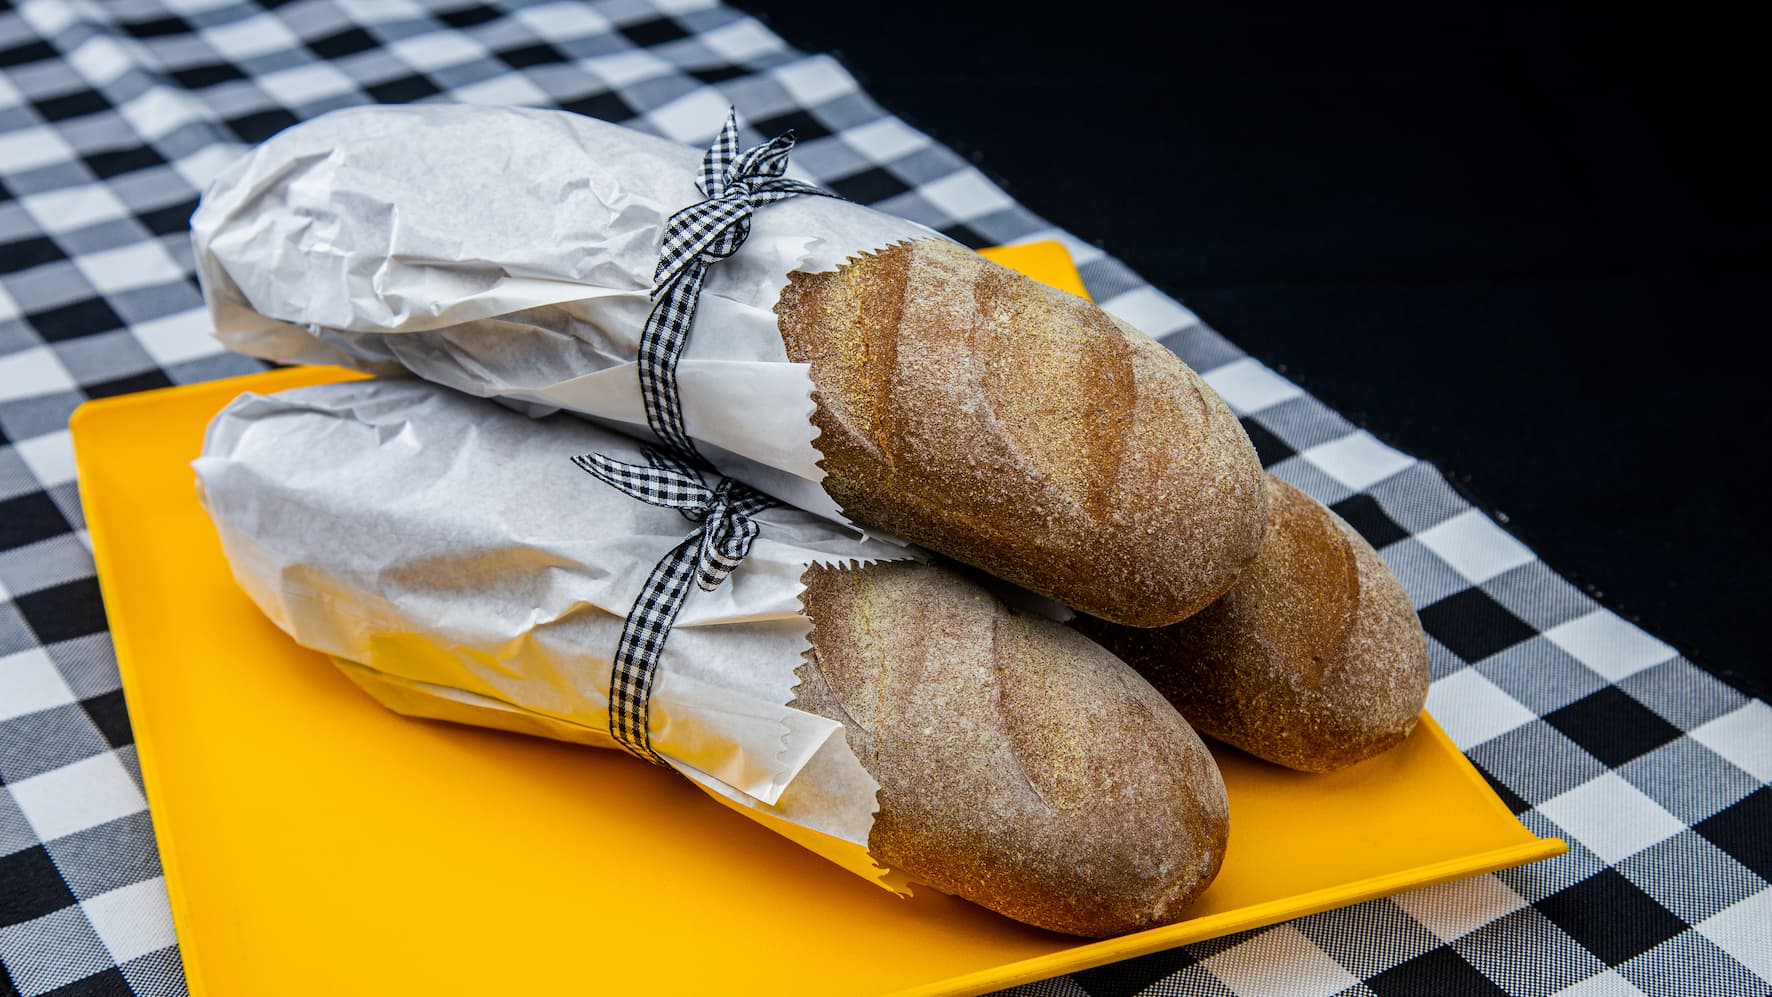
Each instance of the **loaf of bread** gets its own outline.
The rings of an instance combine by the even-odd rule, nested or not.
[[[1210,388],[1172,353],[1080,298],[1053,290],[952,243],[932,239],[902,243],[852,259],[832,272],[793,273],[776,309],[790,359],[811,364],[825,489],[854,522],[882,528],[1076,608],[1133,627],[1161,626],[1194,614],[1227,590],[1260,546],[1266,517],[1260,462],[1237,419]]]
[[[1072,625],[1123,658],[1154,684],[1199,731],[1270,761],[1302,771],[1327,772],[1365,760],[1401,742],[1413,729],[1426,698],[1430,678],[1426,639],[1406,592],[1373,548],[1341,518],[1292,486],[1268,476],[1269,522],[1260,553],[1231,590],[1201,613],[1173,626],[1141,631],[1079,616]]]
[[[868,847],[875,857],[917,879],[1030,924],[1072,934],[1102,938],[1176,921],[1218,873],[1227,842],[1228,806],[1222,779],[1205,745],[1167,702],[1124,663],[1058,623],[1010,613],[992,596],[952,571],[911,562],[846,570],[814,567],[807,572],[804,601],[815,628],[794,705],[844,723],[851,748],[881,786]]]
[[[801,196],[756,207],[742,248],[710,267],[676,376],[686,434],[718,470],[801,508],[911,540],[1084,611],[1131,626],[1167,625],[1201,609],[1227,589],[1259,546],[1266,517],[1259,462],[1240,425],[1207,385],[1170,352],[1091,305],[1003,268],[919,225],[832,197]],[[282,131],[214,180],[193,220],[193,247],[218,336],[234,349],[286,363],[341,363],[380,375],[404,370],[471,394],[504,399],[536,412],[566,409],[642,437],[648,430],[635,363],[668,219],[707,196],[695,187],[702,151],[575,114],[518,108],[417,105],[347,108]]]
[[[869,879],[886,882],[879,865],[1034,925],[1085,935],[1116,934],[1176,919],[1216,873],[1226,845],[1226,791],[1205,745],[1155,689],[1106,651],[1056,622],[1018,614],[953,569],[903,559],[917,552],[866,539],[811,514],[779,506],[755,515],[760,531],[746,559],[712,592],[692,587],[659,658],[648,723],[652,749],[683,776],[753,819],[810,831],[796,840]],[[588,451],[639,463],[639,444],[566,415],[538,420],[418,380],[328,384],[269,396],[242,395],[215,418],[196,466],[202,498],[238,582],[269,618],[299,643],[330,656],[359,687],[398,712],[613,748],[608,730],[612,657],[647,574],[696,524],[675,509],[649,505],[584,473],[568,458]]]

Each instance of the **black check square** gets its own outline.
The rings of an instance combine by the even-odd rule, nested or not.
[[[562,104],[564,110],[615,123],[630,121],[636,114],[635,109],[613,92],[604,92],[590,95]]]
[[[124,328],[125,323],[101,297],[80,300],[58,307],[26,314],[26,318],[42,337],[48,341],[59,342]]]
[[[1693,829],[1766,881],[1772,882],[1772,787],[1763,787],[1695,825]]]
[[[0,274],[16,272],[63,259],[64,255],[52,240],[44,236],[36,236],[0,244]]]
[[[226,120],[224,123],[241,141],[256,144],[297,123],[297,119],[289,112],[279,109],[269,109]]]
[[[120,25],[127,33],[137,38],[158,38],[191,33],[192,29],[188,23],[176,16],[167,16],[161,18],[132,22],[125,22]]]
[[[0,908],[0,928],[32,920],[75,903],[76,899],[44,847],[39,845],[0,858]]]
[[[797,141],[804,142],[828,136],[831,132],[818,118],[805,111],[792,111],[752,122],[753,129],[765,136],[773,136],[792,132]]]
[[[1377,997],[1421,997],[1428,994],[1437,997],[1487,997],[1506,994],[1503,990],[1449,947],[1442,946],[1381,972],[1366,982]]]
[[[89,398],[100,398],[172,386],[173,382],[160,370],[154,369],[135,374],[89,385],[85,389]]]
[[[55,48],[42,41],[34,41],[23,44],[0,49],[0,67],[15,66],[57,58],[59,54]]]
[[[317,55],[329,60],[339,59],[377,48],[378,44],[374,38],[360,28],[350,28],[307,43],[307,47]]]
[[[130,172],[165,165],[166,160],[148,145],[135,145],[101,151],[83,157],[88,168],[101,179],[108,179]]]
[[[1574,885],[1539,902],[1536,907],[1556,925],[1609,966],[1615,966],[1647,951],[1686,929],[1685,923],[1613,868],[1606,868]]]
[[[1072,977],[1090,997],[1134,997],[1156,983],[1195,964],[1197,960],[1181,948],[1177,948],[1073,973]]]
[[[365,89],[372,99],[380,103],[410,103],[441,93],[441,89],[420,73],[399,77],[366,87]]]
[[[704,84],[714,86],[749,75],[751,70],[741,66],[731,65],[719,65],[707,68],[689,70],[689,74]]]
[[[872,204],[905,193],[912,188],[883,167],[874,167],[827,184],[836,193],[859,204]]]
[[[162,236],[188,232],[190,219],[199,204],[195,198],[168,206],[138,214],[137,219],[154,234]]]
[[[201,89],[222,83],[246,79],[246,75],[232,65],[224,63],[209,63],[173,70],[170,75],[186,89]]]
[[[34,592],[15,595],[12,602],[43,645],[106,631],[107,624],[97,581],[94,577],[73,581]]]
[[[1534,636],[1537,631],[1511,613],[1480,589],[1471,587],[1420,610],[1419,616],[1425,631],[1468,663],[1475,663]]]
[[[659,17],[620,27],[621,33],[639,47],[652,47],[684,39],[689,36],[676,21],[668,17]]]
[[[504,17],[504,12],[484,5],[472,5],[434,15],[443,23],[456,28],[468,28]]]
[[[10,550],[67,533],[69,525],[59,509],[45,492],[33,491],[0,502],[0,551]]]
[[[1375,499],[1365,494],[1356,494],[1331,506],[1332,510],[1352,527],[1375,549],[1382,549],[1392,543],[1407,538],[1410,534],[1387,515]]]
[[[539,42],[534,44],[512,49],[499,51],[494,54],[513,69],[520,69],[532,66],[563,63],[573,61],[570,57],[544,42]]]
[[[1271,468],[1283,461],[1296,455],[1297,451],[1254,419],[1242,418],[1241,423],[1256,451],[1263,468]]]
[[[135,991],[131,987],[126,977],[115,967],[73,982],[43,994],[42,997],[136,997]]]
[[[133,732],[123,694],[121,689],[80,701],[80,706],[113,749],[133,743]]]
[[[992,244],[992,240],[969,226],[962,224],[955,224],[938,229],[942,234],[966,247],[976,250]]]
[[[37,101],[33,105],[41,117],[50,122],[80,117],[109,110],[112,105],[102,94],[92,90],[81,90],[69,94]]]
[[[1546,715],[1545,720],[1611,768],[1616,768],[1628,761],[1667,743],[1682,735],[1678,729],[1615,686],[1607,685],[1593,693]]]

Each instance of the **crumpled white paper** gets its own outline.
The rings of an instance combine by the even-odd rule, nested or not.
[[[695,525],[678,513],[633,499],[576,467],[569,458],[589,451],[641,464],[640,444],[569,416],[537,420],[423,382],[403,380],[341,383],[235,399],[212,423],[196,468],[200,491],[238,583],[273,621],[302,645],[327,653],[364,689],[397,711],[614,748],[607,717],[611,662],[626,614],[652,569]],[[841,724],[788,707],[811,626],[800,603],[806,566],[904,558],[913,551],[858,538],[804,511],[779,506],[756,515],[762,529],[745,561],[712,593],[693,586],[658,666],[651,702],[651,744],[675,769],[744,813],[805,828],[834,839],[818,850],[864,876],[896,889],[865,854],[878,785],[849,751]]]
[[[330,113],[279,133],[214,180],[191,222],[199,276],[221,341],[237,351],[290,363],[335,363],[385,375],[402,369],[472,394],[526,403],[534,414],[565,408],[649,439],[634,364],[665,224],[671,214],[704,198],[694,185],[702,152],[588,117],[557,111],[432,104],[354,108]],[[678,375],[686,428],[718,469],[795,505],[847,525],[820,483],[809,366],[789,362],[772,311],[791,271],[829,271],[854,255],[906,240],[942,237],[922,226],[834,198],[800,196],[759,208],[740,252],[710,269]]]

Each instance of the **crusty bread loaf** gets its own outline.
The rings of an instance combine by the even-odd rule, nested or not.
[[[1418,619],[1403,588],[1371,546],[1339,517],[1290,485],[1269,476],[1269,527],[1260,553],[1231,590],[1200,614],[1170,627],[1141,631],[1079,616],[1072,625],[1121,656],[1163,692],[1198,730],[1275,763],[1306,771],[1330,771],[1367,759],[1402,741],[1413,728],[1426,698],[1430,676],[1426,642]]]
[[[1266,516],[1260,464],[1241,425],[1211,389],[1172,353],[1079,298],[1053,290],[951,243],[921,239],[855,258],[833,272],[792,274],[776,309],[789,358],[811,364],[825,489],[853,521],[884,529],[1092,614],[1137,627],[1169,624],[1200,610],[1226,590],[1259,547]]]
[[[810,567],[803,602],[815,626],[794,706],[844,723],[852,750],[881,786],[868,851],[913,878],[1030,924],[1082,936],[1110,936],[1175,921],[1218,872],[1227,842],[1228,807],[1220,772],[1198,736],[1151,686],[1101,648],[1049,620],[1014,615],[988,593],[950,570],[900,561],[853,570]]]

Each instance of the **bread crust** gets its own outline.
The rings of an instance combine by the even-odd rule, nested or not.
[[[1081,617],[1072,626],[1118,654],[1154,684],[1199,731],[1267,760],[1302,771],[1327,772],[1363,761],[1401,742],[1413,730],[1429,689],[1430,669],[1425,636],[1405,590],[1371,546],[1339,517],[1289,484],[1268,476],[1270,521],[1261,552],[1230,591],[1203,612],[1178,624],[1154,630],[1135,630]]]
[[[1199,738],[1153,688],[1107,652],[1057,623],[1013,614],[985,590],[949,570],[907,561],[848,569],[812,567],[805,574],[804,606],[815,627],[794,706],[844,723],[851,748],[880,785],[869,852],[916,879],[1027,923],[1070,934],[1103,938],[1178,920],[1221,867],[1228,834],[1228,804],[1217,766]]]
[[[851,519],[898,535],[1092,614],[1137,627],[1169,624],[1198,611],[1226,591],[1260,546],[1267,511],[1259,461],[1241,425],[1214,392],[1172,353],[1081,299],[1047,287],[948,242],[920,239],[854,258],[833,272],[792,274],[775,310],[789,358],[811,364],[825,489]]]

